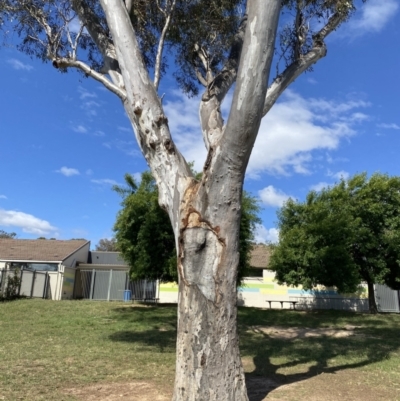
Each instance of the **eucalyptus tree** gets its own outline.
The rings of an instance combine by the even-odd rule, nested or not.
[[[301,74],[327,54],[326,38],[356,10],[352,0],[190,0],[2,0],[0,4],[0,20],[5,33],[14,31],[19,39],[18,48],[29,55],[48,61],[63,72],[73,68],[96,80],[120,99],[133,128],[139,147],[155,178],[159,192],[159,203],[168,213],[174,232],[179,278],[178,333],[174,400],[247,400],[243,369],[239,352],[236,325],[236,278],[239,259],[239,228],[242,186],[248,162],[262,119],[286,88]],[[188,94],[201,93],[199,109],[201,131],[208,154],[205,161],[201,180],[196,180],[187,163],[173,141],[158,89],[161,78],[167,71],[171,59],[178,84]],[[235,83],[228,121],[224,124],[221,112],[221,103]],[[279,58],[276,77],[270,80],[270,69],[276,48]],[[168,61],[165,55],[166,47],[170,50]]]

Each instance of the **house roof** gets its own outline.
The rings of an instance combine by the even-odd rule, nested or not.
[[[39,240],[16,239],[0,239],[0,260],[14,261],[27,261],[60,262],[85,245],[90,242],[86,240],[47,240],[41,239]]]
[[[262,268],[266,269],[267,268],[269,263],[271,250],[270,249],[267,245],[262,244],[258,244],[253,246],[253,248],[251,252],[250,263],[251,267],[256,268]]]

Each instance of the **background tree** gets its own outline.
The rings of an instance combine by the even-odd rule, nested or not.
[[[109,238],[104,238],[99,240],[98,244],[96,244],[95,249],[96,251],[115,252],[119,251],[116,239],[115,238],[107,239]]]
[[[115,234],[115,244],[130,267],[130,274],[133,279],[158,279],[162,281],[173,281],[178,282],[178,277],[176,269],[176,252],[174,234],[168,216],[158,203],[158,190],[151,172],[147,171],[141,174],[141,180],[139,186],[130,174],[125,174],[126,187],[114,186],[113,189],[122,196],[121,209],[118,214],[114,228]],[[244,190],[242,198],[242,210],[240,226],[239,245],[240,258],[237,281],[239,285],[250,267],[250,259],[256,225],[262,223],[259,215],[260,207],[257,199]]]
[[[394,289],[400,289],[400,177],[391,177],[381,174],[374,174],[368,179],[366,173],[355,176],[332,187],[324,189],[320,192],[311,191],[304,203],[289,199],[278,213],[278,225],[280,230],[279,243],[274,246],[269,267],[275,271],[278,282],[296,286],[303,285],[305,289],[312,289],[319,284],[336,287],[339,292],[355,292],[361,283],[366,282],[368,286],[370,312],[377,313],[377,307],[374,295],[374,283],[385,284]]]
[[[50,60],[53,66],[63,72],[73,68],[96,80],[121,99],[126,113],[134,129],[138,145],[150,168],[158,186],[159,205],[168,212],[174,234],[178,257],[179,291],[176,373],[173,401],[202,399],[226,401],[247,399],[243,368],[240,357],[236,325],[236,281],[239,262],[239,241],[242,187],[249,158],[257,136],[261,120],[288,86],[300,75],[327,54],[325,39],[354,12],[353,0],[158,0],[151,2],[135,0],[2,0],[0,4],[0,20],[5,33],[12,32],[20,50],[45,61]],[[168,61],[179,71],[174,75],[182,88],[190,94],[202,89],[200,104],[200,125],[208,155],[205,161],[201,181],[196,180],[187,163],[173,141],[158,89],[161,76],[167,71],[167,59],[163,56],[166,45],[170,49]],[[235,82],[228,121],[224,124],[221,113],[221,103]],[[275,48],[279,50],[280,61],[276,77],[270,84],[270,70]],[[287,12],[279,34],[277,34],[280,12]],[[78,30],[71,23],[78,15],[80,23]]]
[[[122,196],[122,209],[118,212],[114,228],[116,242],[123,257],[130,267],[130,274],[132,279],[158,279],[162,281],[177,281],[175,239],[168,215],[158,204],[158,193],[156,184],[154,179],[149,171],[144,171],[141,176],[140,184],[138,185],[130,174],[125,174],[125,180],[127,187],[116,186],[112,188]]]
[[[0,240],[1,238],[6,239],[13,239],[15,238],[17,234],[13,232],[10,233],[3,230],[0,230]]]

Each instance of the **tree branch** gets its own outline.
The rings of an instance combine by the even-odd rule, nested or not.
[[[79,69],[89,76],[93,78],[104,85],[110,91],[115,94],[124,102],[126,99],[126,91],[120,88],[105,77],[103,74],[99,73],[83,62],[78,60],[74,60],[63,58],[59,59],[54,59],[52,64],[56,68],[70,68],[70,67]]]
[[[101,4],[106,15],[108,26],[114,41],[116,53],[126,88],[127,98],[123,105],[133,125],[138,144],[156,180],[159,191],[159,204],[168,212],[175,234],[175,238],[179,238],[180,208],[181,202],[186,190],[193,181],[193,175],[187,163],[174,144],[169,130],[168,121],[165,115],[158,95],[146,69],[134,30],[125,6],[121,0],[100,0]]]
[[[229,56],[223,67],[209,84],[200,73],[196,73],[199,80],[206,88],[200,104],[200,118],[204,142],[207,149],[214,148],[217,143],[223,134],[223,121],[220,106],[227,93],[232,86],[236,79],[243,42],[247,24],[247,15],[245,15],[241,22],[233,41]]]
[[[265,116],[275,103],[284,90],[293,82],[305,71],[322,58],[326,56],[327,50],[324,39],[331,33],[344,21],[347,15],[337,11],[329,20],[327,24],[318,32],[313,37],[314,42],[313,47],[307,54],[301,56],[284,70],[271,84],[267,91],[263,111],[263,116]]]
[[[127,11],[130,16],[131,13],[133,4],[133,0],[126,0],[125,3]]]
[[[247,15],[245,15],[240,24],[237,32],[234,37],[230,53],[226,62],[221,70],[214,78],[203,95],[202,100],[205,101],[209,100],[212,96],[216,96],[221,103],[227,93],[232,86],[236,79],[237,71],[239,67],[239,63],[243,45],[243,42],[247,25]]]
[[[217,171],[224,168],[221,166],[229,160],[230,171],[234,172],[243,179],[247,165],[259,128],[262,116],[263,104],[267,90],[267,84],[274,52],[274,46],[281,7],[281,0],[253,0],[247,3],[248,11],[248,20],[243,45],[230,114],[224,133],[218,145],[220,156],[215,157],[215,164],[211,163],[210,169]],[[225,152],[229,148],[229,155]]]
[[[165,39],[167,33],[170,25],[172,14],[175,8],[176,0],[173,0],[169,12],[164,9],[164,14],[166,19],[160,38],[158,46],[155,67],[155,71],[154,84],[156,91],[158,90],[160,79],[161,74],[162,56],[163,51],[164,47]]]
[[[93,40],[102,54],[104,59],[104,64],[102,71],[109,74],[113,82],[121,88],[125,87],[124,86],[123,80],[120,72],[118,62],[116,56],[115,46],[109,37],[107,33],[101,24],[98,17],[92,9],[88,7],[84,0],[71,0],[72,7],[79,17],[81,21],[88,31]]]

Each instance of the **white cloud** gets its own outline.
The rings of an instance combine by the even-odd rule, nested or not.
[[[388,123],[382,123],[377,125],[380,128],[387,129],[391,129],[400,130],[400,126],[394,123],[386,124]]]
[[[267,206],[278,207],[280,207],[291,197],[280,190],[276,189],[270,185],[259,191],[258,193],[263,203]]]
[[[164,108],[166,114],[168,118],[169,125],[173,139],[179,149],[184,155],[188,162],[195,161],[194,170],[201,171],[207,155],[201,132],[200,123],[198,112],[200,99],[196,98],[188,98],[179,92],[173,92],[174,100],[166,101]]]
[[[0,199],[8,199],[7,196],[3,195],[0,195]]]
[[[371,32],[379,32],[384,28],[390,19],[394,17],[399,7],[397,0],[370,0],[362,7],[360,17],[356,17],[349,21],[349,33],[358,36]]]
[[[85,111],[86,115],[90,117],[98,115],[97,114],[97,112],[95,108],[101,107],[99,106],[101,105],[93,100],[88,100],[90,101],[86,101],[82,102],[81,107],[81,109]]]
[[[346,180],[349,178],[350,174],[346,171],[342,170],[334,173],[329,170],[328,169],[327,175],[328,177],[332,177],[333,178],[338,182],[342,179]],[[326,182],[320,182],[318,183],[310,186],[310,189],[318,192],[325,188],[331,187],[335,185],[334,181],[330,183]]]
[[[366,114],[362,113],[357,109],[370,107],[369,103],[362,100],[348,100],[340,102],[314,98],[306,99],[291,90],[287,90],[279,101],[262,121],[257,139],[248,165],[247,174],[248,178],[259,178],[261,173],[288,175],[293,172],[301,174],[310,174],[310,165],[314,156],[313,152],[320,150],[337,150],[342,140],[356,134],[354,126],[369,118]],[[188,161],[194,161],[196,170],[201,172],[206,156],[206,151],[202,137],[198,113],[199,105],[199,98],[190,99],[175,91],[173,100],[167,100],[164,106],[173,138],[178,148]],[[229,94],[222,106],[222,110],[225,117],[231,98]]]
[[[283,95],[282,100],[276,104],[262,121],[259,133],[249,163],[247,173],[250,178],[258,178],[261,172],[286,175],[292,171],[305,174],[310,172],[309,165],[312,160],[314,150],[334,150],[339,147],[340,141],[355,134],[354,124],[358,122],[351,117],[354,109],[369,106],[368,102],[360,101],[353,101],[337,102],[324,99],[306,99],[288,89]]]
[[[81,86],[79,86],[78,89],[78,91],[80,95],[80,99],[85,100],[83,99],[92,98],[97,98],[97,96],[94,92],[90,92],[85,88]]]
[[[88,132],[87,128],[82,125],[77,125],[79,126],[74,126],[73,125],[72,130],[78,133],[86,133]]]
[[[265,225],[259,224],[256,226],[255,235],[255,242],[260,243],[277,243],[279,240],[279,230],[275,228],[271,228],[269,229],[264,226]]]
[[[91,174],[92,176],[93,172],[91,169],[87,169],[85,173],[85,174],[90,176]]]
[[[320,182],[314,185],[310,186],[310,189],[318,192],[325,188],[327,188],[327,187],[332,185],[326,182]]]
[[[93,179],[90,181],[96,184],[103,185],[120,185],[117,181],[110,179]]]
[[[103,137],[105,136],[105,133],[102,131],[99,130],[94,132],[94,136]]]
[[[8,210],[0,209],[0,225],[8,227],[8,226],[17,227],[21,228],[23,232],[32,234],[41,235],[45,235],[56,232],[57,228],[51,225],[48,221],[40,219],[32,215],[17,211]]]
[[[59,170],[56,170],[56,172],[57,172],[64,175],[64,176],[68,177],[76,175],[80,175],[80,174],[79,170],[73,168],[69,168],[64,166]]]
[[[33,66],[29,65],[30,64],[25,64],[20,61],[16,59],[8,59],[7,62],[8,63],[15,69],[18,70],[24,70],[29,71],[33,69]]]
[[[328,176],[332,177],[338,180],[338,181],[342,179],[347,180],[349,178],[350,174],[347,172],[343,170],[342,170],[335,173],[328,171]]]
[[[132,129],[130,128],[125,127],[121,126],[119,126],[116,128],[120,131],[132,133]]]

